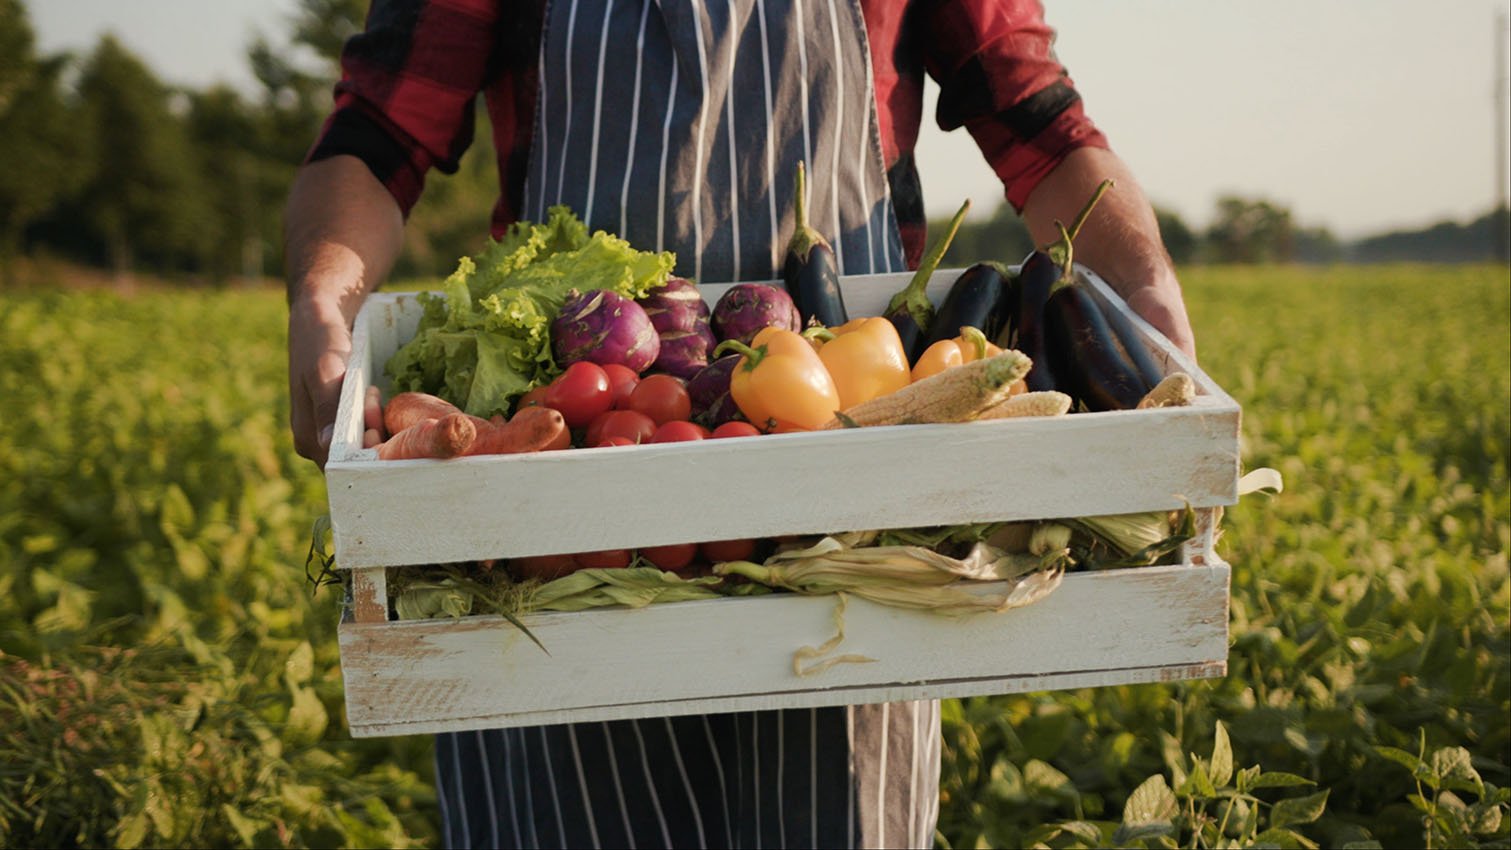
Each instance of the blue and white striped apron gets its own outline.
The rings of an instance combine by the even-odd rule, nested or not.
[[[796,163],[808,165],[810,222],[830,238],[844,274],[900,271],[906,267],[877,134],[864,24],[853,0],[553,0],[548,4],[540,58],[541,81],[524,212],[539,221],[552,204],[567,203],[593,228],[619,233],[636,246],[677,252],[678,273],[701,282],[775,279],[792,229]],[[931,847],[938,813],[940,742],[938,702],[922,701],[846,707],[746,712],[454,733],[437,737],[436,776],[446,846],[543,847]]]

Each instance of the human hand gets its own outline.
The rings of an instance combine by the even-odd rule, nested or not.
[[[324,468],[329,452],[341,389],[352,344],[351,331],[340,308],[319,299],[305,299],[290,304],[288,333],[290,424],[297,453]]]

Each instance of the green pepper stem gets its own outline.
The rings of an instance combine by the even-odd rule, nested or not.
[[[926,290],[930,278],[940,263],[971,205],[971,201],[966,199],[951,221],[944,234],[926,252],[908,285],[893,296],[886,310],[888,316],[905,308],[921,328],[927,329],[932,320],[933,306],[927,297]]]
[[[972,326],[963,326],[960,330],[960,336],[975,349],[975,360],[985,359],[988,341],[981,330]]]
[[[816,339],[826,343],[835,339],[837,335],[830,329],[823,326],[815,325],[804,330],[800,333],[804,338],[811,341]]]
[[[752,371],[767,355],[767,349],[764,345],[754,348],[738,340],[730,339],[717,344],[711,355],[716,358],[727,352],[732,351],[743,356],[744,360],[740,367]]]

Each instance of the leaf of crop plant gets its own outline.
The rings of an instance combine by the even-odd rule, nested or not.
[[[1434,751],[1427,760],[1428,767],[1435,776],[1439,777],[1443,786],[1475,791],[1478,795],[1483,796],[1484,784],[1478,772],[1472,765],[1468,750],[1462,747],[1446,747]]]
[[[1270,811],[1270,824],[1272,828],[1295,824],[1311,823],[1318,819],[1324,812],[1330,789],[1325,789],[1314,794],[1297,798],[1287,798],[1276,802]]]
[[[1294,774],[1278,771],[1262,773],[1249,784],[1250,790],[1279,787],[1291,787],[1316,784],[1311,780]]]
[[[1123,824],[1133,826],[1169,822],[1178,812],[1178,801],[1162,775],[1157,774],[1149,777],[1130,794],[1125,805],[1123,815]]]
[[[1215,741],[1209,771],[1212,783],[1219,788],[1227,785],[1232,778],[1234,767],[1231,745],[1225,724],[1219,720],[1215,727]]]

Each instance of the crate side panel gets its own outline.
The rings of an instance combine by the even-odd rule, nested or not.
[[[1226,659],[1228,569],[1169,567],[1070,575],[1050,597],[1022,609],[957,619],[852,600],[844,617],[845,639],[833,652],[872,658],[872,662],[839,664],[812,676],[798,676],[792,667],[796,650],[823,645],[835,632],[833,597],[774,596],[535,616],[525,621],[550,655],[499,617],[476,617],[459,620],[341,626],[340,635],[349,719],[354,727],[405,722],[432,722],[526,712],[555,712],[627,704],[899,686],[1148,667],[1187,667]]]
[[[511,713],[493,712],[483,716],[355,724],[349,727],[353,737],[360,738],[504,728],[570,722],[591,722],[744,711],[811,708],[894,701],[1012,694],[1121,685],[1169,682],[1226,676],[1227,668],[1225,659],[1188,665],[1146,666],[985,679],[936,681],[924,684],[847,688],[766,694],[750,694],[695,700],[676,700],[596,706],[570,710]]]
[[[1237,421],[1235,412],[1168,409],[940,426],[906,426],[770,436],[742,441],[736,452],[720,441],[611,448],[447,461],[351,462],[327,466],[328,488],[339,567],[404,565],[749,537],[1019,519],[1080,516],[1230,504],[1236,499]]]

